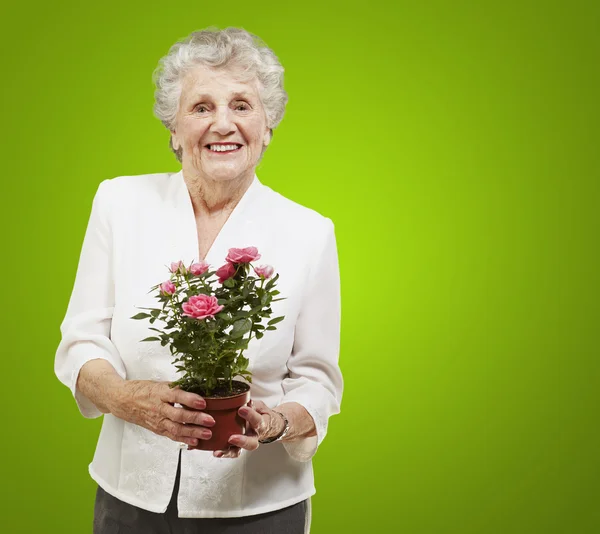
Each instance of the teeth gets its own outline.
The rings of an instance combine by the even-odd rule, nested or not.
[[[232,145],[210,145],[210,150],[219,152],[222,151],[228,151],[235,150],[239,147],[238,146],[234,144]]]

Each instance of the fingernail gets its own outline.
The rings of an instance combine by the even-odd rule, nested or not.
[[[206,430],[202,432],[202,439],[209,439],[212,437],[212,433],[210,430]]]
[[[206,408],[206,402],[203,400],[197,400],[199,401],[195,401],[195,407],[199,409],[203,409]]]

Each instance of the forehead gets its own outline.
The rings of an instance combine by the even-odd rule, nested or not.
[[[248,79],[239,68],[231,67],[219,68],[215,68],[204,66],[198,66],[189,70],[182,80],[182,90],[181,99],[184,101],[195,98],[200,95],[209,95],[215,97],[225,97],[238,94],[246,94],[250,96],[258,96],[258,81],[255,77]]]

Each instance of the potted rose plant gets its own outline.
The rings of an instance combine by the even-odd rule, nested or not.
[[[197,448],[203,450],[216,450],[225,449],[232,434],[245,432],[245,422],[237,413],[238,408],[250,400],[251,373],[248,369],[249,360],[243,354],[253,336],[260,339],[266,331],[274,330],[284,316],[272,318],[271,303],[283,299],[275,298],[280,292],[274,289],[279,275],[273,276],[273,268],[267,265],[254,267],[252,262],[261,258],[256,247],[230,248],[225,264],[214,272],[205,261],[185,266],[181,261],[172,263],[168,280],[151,288],[162,306],[158,308],[139,308],[147,310],[132,317],[137,320],[148,319],[151,324],[160,323],[149,328],[158,334],[144,339],[143,342],[160,342],[162,346],[169,346],[175,366],[184,375],[169,385],[204,396],[207,405],[205,411],[213,417],[216,423],[212,429],[213,437],[209,440],[201,440]]]

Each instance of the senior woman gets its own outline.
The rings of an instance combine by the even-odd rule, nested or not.
[[[258,180],[255,170],[283,115],[288,96],[283,88],[283,69],[273,52],[255,36],[241,29],[197,31],[172,47],[155,72],[155,114],[170,131],[170,146],[181,165],[180,172],[125,176],[102,181],[95,196],[55,362],[56,376],[70,389],[84,418],[105,417],[89,473],[98,484],[94,512],[94,533],[304,533],[310,529],[310,498],[315,492],[311,459],[326,434],[329,416],[339,412],[343,382],[338,364],[340,312],[339,272],[334,227],[331,220],[276,193]],[[154,306],[147,290],[165,277],[165,266],[175,260],[208,262],[214,268],[222,264],[230,247],[257,246],[264,262],[274,266],[279,274],[278,289],[285,299],[273,304],[273,314],[286,316],[278,329],[250,342],[247,352],[253,377],[250,405],[238,409],[247,424],[247,434],[231,436],[228,450],[209,452],[193,449],[202,440],[210,438],[214,420],[202,410],[207,404],[199,395],[168,387],[179,376],[168,348],[139,341],[148,335],[147,324],[129,319],[143,306]]]

